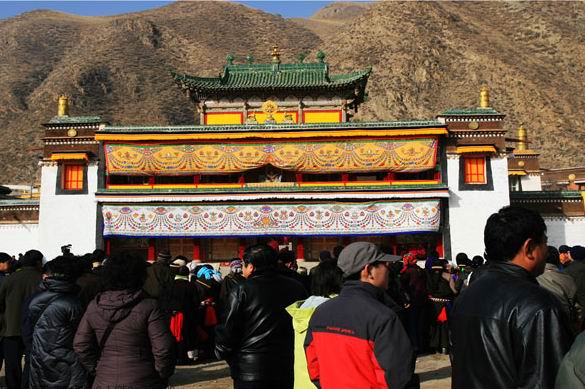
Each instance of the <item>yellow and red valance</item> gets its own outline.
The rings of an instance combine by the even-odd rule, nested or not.
[[[477,153],[481,153],[486,154],[484,153],[494,154],[497,152],[496,148],[493,146],[458,146],[456,149],[457,154]]]
[[[508,173],[509,176],[524,176],[528,174],[523,170],[509,170]]]
[[[166,144],[161,145],[105,144],[106,165],[108,174],[125,175],[182,175],[205,174],[224,174],[241,172],[268,165],[287,170],[303,173],[326,173],[392,171],[401,172],[419,172],[435,168],[438,142],[437,137],[427,138],[383,140],[364,140],[349,142],[275,143],[211,144]]]
[[[51,160],[58,161],[62,161],[62,160],[66,161],[71,160],[79,160],[88,161],[88,157],[87,153],[53,153],[51,156]]]

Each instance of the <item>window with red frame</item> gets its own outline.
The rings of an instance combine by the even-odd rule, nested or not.
[[[68,164],[63,166],[63,190],[83,190],[83,181],[84,165],[74,165]]]
[[[486,160],[485,157],[465,157],[465,183],[470,184],[486,184],[486,179],[485,164]]]

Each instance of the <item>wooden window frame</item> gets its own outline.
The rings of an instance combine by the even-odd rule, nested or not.
[[[56,195],[67,194],[88,194],[87,169],[87,164],[77,162],[64,162],[59,164],[56,183]],[[76,180],[81,182],[81,187],[78,189],[66,189],[67,169],[72,166],[77,166],[81,167],[81,171],[82,176],[81,180]]]
[[[478,190],[489,191],[493,191],[493,179],[491,165],[491,159],[489,155],[481,154],[473,154],[469,155],[461,155],[459,158],[459,191],[469,191]],[[478,159],[481,158],[484,160],[484,183],[479,182],[475,183],[471,182],[466,182],[467,177],[466,164],[466,160],[471,159]]]
[[[464,180],[466,184],[481,185],[486,183],[486,156],[464,156]]]

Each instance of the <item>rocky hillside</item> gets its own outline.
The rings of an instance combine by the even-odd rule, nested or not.
[[[36,11],[0,22],[0,183],[30,182],[34,177],[36,164],[34,148],[41,145],[41,123],[48,121],[56,112],[58,94],[68,94],[72,99],[71,115],[100,115],[113,123],[129,123],[176,124],[193,122],[194,112],[188,101],[169,76],[168,69],[172,68],[193,74],[216,75],[224,64],[226,55],[231,52],[239,59],[251,54],[259,61],[268,62],[271,45],[276,41],[282,49],[284,61],[292,62],[300,51],[308,51],[321,45],[321,39],[310,31],[280,17],[237,4],[225,2],[183,2],[145,12],[108,17],[82,17],[47,11]]]
[[[374,71],[368,87],[369,99],[359,114],[359,119],[431,118],[445,108],[476,106],[480,82],[486,81],[492,89],[492,105],[508,115],[507,125],[511,131],[523,120],[530,131],[535,147],[543,151],[545,166],[585,165],[585,154],[580,150],[585,140],[585,103],[581,97],[585,75],[585,4],[580,2],[555,3],[431,2],[336,3],[325,8],[308,20],[288,20],[237,4],[222,2],[181,2],[145,12],[108,17],[82,17],[47,11],[36,11],[0,22],[0,183],[30,183],[36,169],[34,157],[42,135],[40,124],[55,115],[57,95],[64,93],[72,97],[71,113],[82,115],[98,114],[115,123],[192,123],[194,111],[167,74],[167,68],[173,68],[193,74],[217,75],[229,52],[241,58],[250,53],[259,61],[268,62],[270,45],[275,42],[283,49],[283,61],[292,62],[298,52],[324,50],[335,72],[374,66]]]
[[[508,115],[506,125],[512,136],[520,122],[524,122],[533,142],[532,147],[543,152],[543,165],[549,167],[585,165],[585,102],[581,93],[585,80],[585,2],[530,3],[510,2],[380,2],[372,5],[341,27],[336,34],[323,33],[327,38],[324,43],[334,69],[348,69],[372,65],[374,70],[368,85],[369,100],[358,117],[362,119],[428,118],[447,108],[477,106],[479,86],[484,81],[490,86],[492,106]]]

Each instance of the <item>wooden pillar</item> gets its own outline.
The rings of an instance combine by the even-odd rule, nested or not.
[[[239,250],[238,255],[240,259],[243,259],[246,247],[246,242],[245,238],[240,238],[239,243]]]
[[[105,245],[105,253],[108,258],[111,254],[111,240],[109,238],[105,238],[107,239],[104,239]]]
[[[193,241],[193,260],[201,260],[200,242],[199,238],[194,238]]]
[[[389,239],[389,241],[392,252],[393,255],[397,255],[397,250],[396,237],[394,236],[390,236]]]
[[[436,249],[438,253],[440,258],[444,258],[444,251],[443,242],[443,238],[442,234],[437,234],[436,245]]]
[[[155,239],[153,238],[149,238],[148,243],[148,249],[147,260],[150,262],[154,262],[156,253],[155,252]]]
[[[296,254],[297,260],[304,261],[305,259],[305,253],[304,242],[304,238],[300,237],[298,238],[297,239],[296,250]]]

